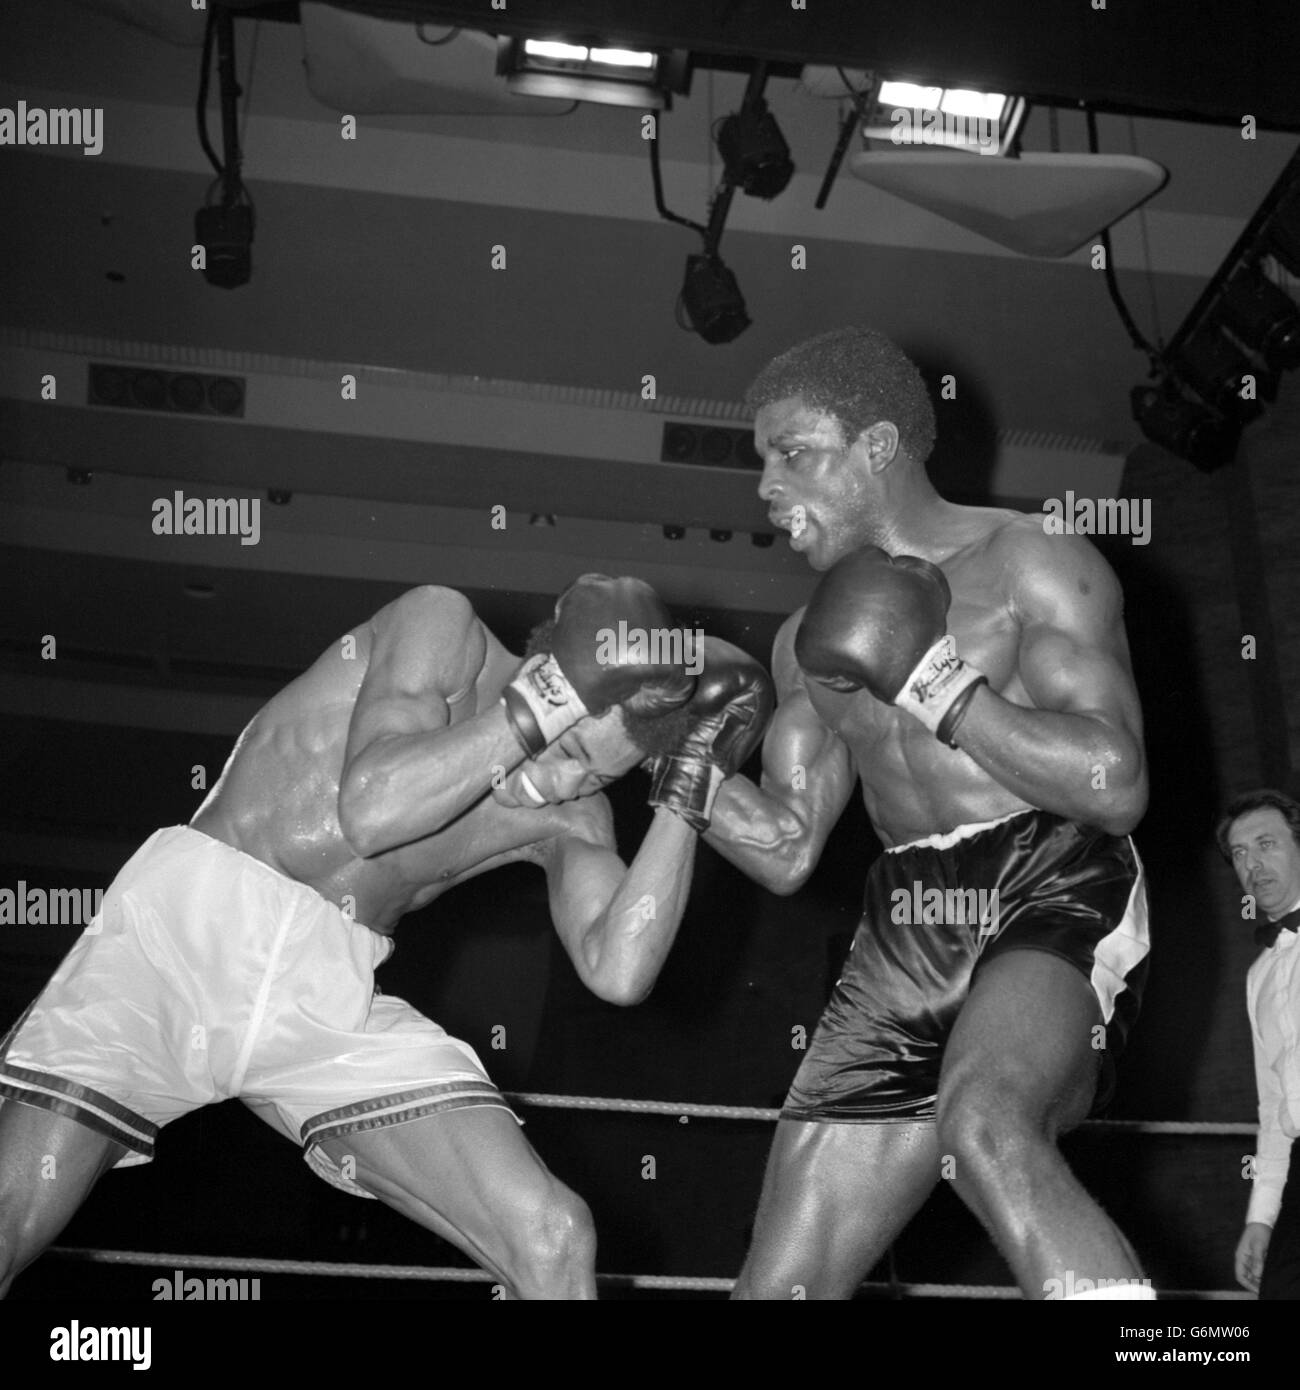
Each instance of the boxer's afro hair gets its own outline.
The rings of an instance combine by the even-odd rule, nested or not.
[[[914,464],[923,464],[933,448],[936,430],[933,406],[922,377],[913,362],[883,334],[865,327],[848,327],[828,332],[796,345],[772,360],[757,376],[746,395],[745,404],[753,413],[774,402],[798,395],[809,407],[833,414],[844,428],[846,443],[852,444],[863,430],[880,421],[890,420],[898,429],[901,444]]]
[[[632,743],[647,757],[655,757],[675,751],[694,722],[687,705],[655,717],[643,716],[624,705],[619,707],[625,732]],[[539,653],[550,653],[553,648],[556,619],[550,618],[534,627],[529,635],[525,650],[525,659]]]

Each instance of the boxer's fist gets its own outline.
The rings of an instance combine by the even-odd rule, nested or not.
[[[975,688],[987,679],[959,658],[954,640],[946,634],[946,617],[952,594],[940,568],[916,556],[892,557],[871,545],[843,557],[824,574],[813,595],[795,639],[795,658],[809,677],[839,692],[865,689],[878,699],[909,711],[944,741],[948,741]]]
[[[649,804],[673,810],[701,832],[707,829],[718,790],[725,779],[739,770],[761,740],[776,704],[773,683],[763,667],[738,648],[715,639],[707,639],[704,650],[703,669],[686,712],[693,722],[676,749],[651,761],[652,785]]]
[[[690,697],[694,684],[681,659],[668,659],[674,651],[682,659],[684,643],[668,641],[672,616],[650,586],[637,579],[584,574],[557,599],[551,651],[532,655],[502,695],[508,717],[525,750],[533,757],[578,720],[603,713],[614,705],[625,705],[644,717],[653,717],[680,706]]]

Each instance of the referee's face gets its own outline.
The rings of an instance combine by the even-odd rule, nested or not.
[[[1300,903],[1300,847],[1282,814],[1271,806],[1247,812],[1232,823],[1228,836],[1233,867],[1244,890],[1253,895],[1261,912],[1270,918],[1279,917]]]

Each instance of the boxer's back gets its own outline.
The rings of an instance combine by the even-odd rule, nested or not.
[[[334,642],[307,670],[268,701],[243,730],[219,780],[191,822],[192,826],[241,850],[337,902],[349,895],[357,919],[379,930],[389,930],[403,913],[428,901],[456,882],[527,840],[510,814],[484,801],[448,829],[409,846],[367,859],[360,858],[339,827],[338,802],[352,715],[370,665],[374,618]],[[453,642],[433,624],[420,631],[440,660],[436,694],[448,704],[450,724],[475,714],[481,692],[475,682],[487,665],[502,673],[517,663],[479,623],[474,643]]]

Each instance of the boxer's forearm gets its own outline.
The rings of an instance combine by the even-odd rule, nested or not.
[[[985,686],[977,690],[955,736],[955,744],[1001,785],[1037,808],[1118,834],[1126,834],[1136,826],[1147,806],[1147,781],[1144,756],[1138,740],[1106,719],[1083,714],[1031,709],[1012,703]]]
[[[359,854],[367,858],[437,832],[477,802],[492,788],[494,775],[502,776],[523,760],[525,754],[500,704],[460,724],[438,730],[391,736],[372,743],[346,767],[339,791],[339,821],[346,837]]]
[[[821,848],[797,813],[782,801],[741,774],[728,779],[718,793],[709,828],[703,839],[738,869],[773,893],[788,895],[801,887],[815,867]]]
[[[601,999],[625,1005],[637,1004],[649,995],[674,941],[689,897],[698,835],[681,817],[665,809],[658,809],[637,854],[615,888],[603,912],[585,932],[581,948],[584,981]]]

